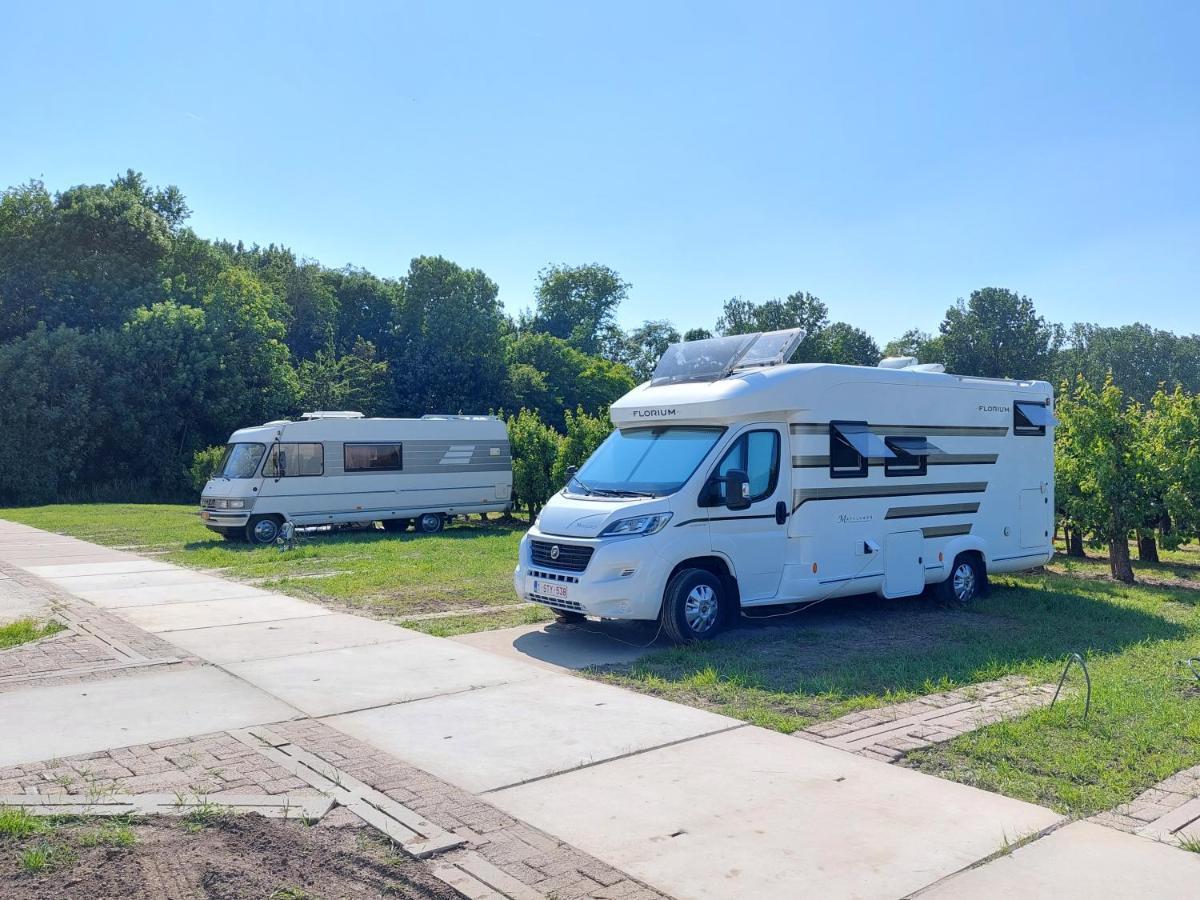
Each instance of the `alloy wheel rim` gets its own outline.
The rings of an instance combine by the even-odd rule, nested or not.
[[[710,630],[716,622],[718,607],[716,592],[708,585],[702,584],[696,586],[689,592],[685,601],[684,614],[688,626],[694,633],[702,634]]]
[[[955,596],[961,601],[969,600],[974,596],[976,579],[973,567],[967,563],[963,563],[956,568],[953,578],[953,585]]]
[[[432,531],[436,529],[437,525],[437,517],[431,514],[424,514],[421,518],[421,529],[427,531]]]
[[[261,542],[266,543],[274,540],[278,530],[277,526],[272,520],[264,519],[255,524],[254,529],[255,537]]]

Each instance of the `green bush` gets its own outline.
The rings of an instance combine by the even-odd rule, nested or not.
[[[216,445],[197,451],[193,456],[189,471],[190,482],[196,492],[202,491],[206,483],[211,477],[220,462],[225,450],[224,445]]]

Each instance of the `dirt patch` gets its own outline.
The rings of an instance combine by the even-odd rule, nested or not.
[[[199,826],[174,818],[134,820],[122,840],[110,840],[112,824],[88,820],[50,826],[44,831],[19,838],[0,836],[0,897],[33,900],[94,900],[109,897],[186,900],[211,900],[396,897],[449,899],[461,896],[429,873],[424,863],[403,854],[366,828],[310,826],[251,815],[214,818]],[[46,860],[40,871],[28,871],[31,850]]]

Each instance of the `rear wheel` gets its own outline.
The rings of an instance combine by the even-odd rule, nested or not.
[[[389,519],[382,522],[384,530],[390,532],[405,532],[411,527],[413,523],[411,519]]]
[[[730,617],[728,613],[729,595],[721,580],[711,573],[702,569],[684,569],[672,577],[666,589],[661,613],[663,630],[672,641],[682,644],[712,638],[723,630]]]
[[[444,517],[439,513],[427,513],[420,516],[417,520],[417,527],[420,532],[427,534],[431,534],[439,532],[443,529],[444,523]]]
[[[935,596],[944,603],[962,606],[970,605],[982,595],[985,585],[986,574],[977,555],[972,553],[966,553],[955,557],[949,576],[935,588]]]
[[[278,516],[257,516],[251,518],[245,527],[246,538],[251,544],[260,545],[272,544],[279,535],[282,521]]]

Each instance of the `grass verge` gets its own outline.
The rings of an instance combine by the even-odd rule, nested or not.
[[[65,630],[65,626],[55,621],[40,623],[36,620],[31,618],[22,618],[4,625],[0,625],[0,649],[5,649],[46,637]]]

